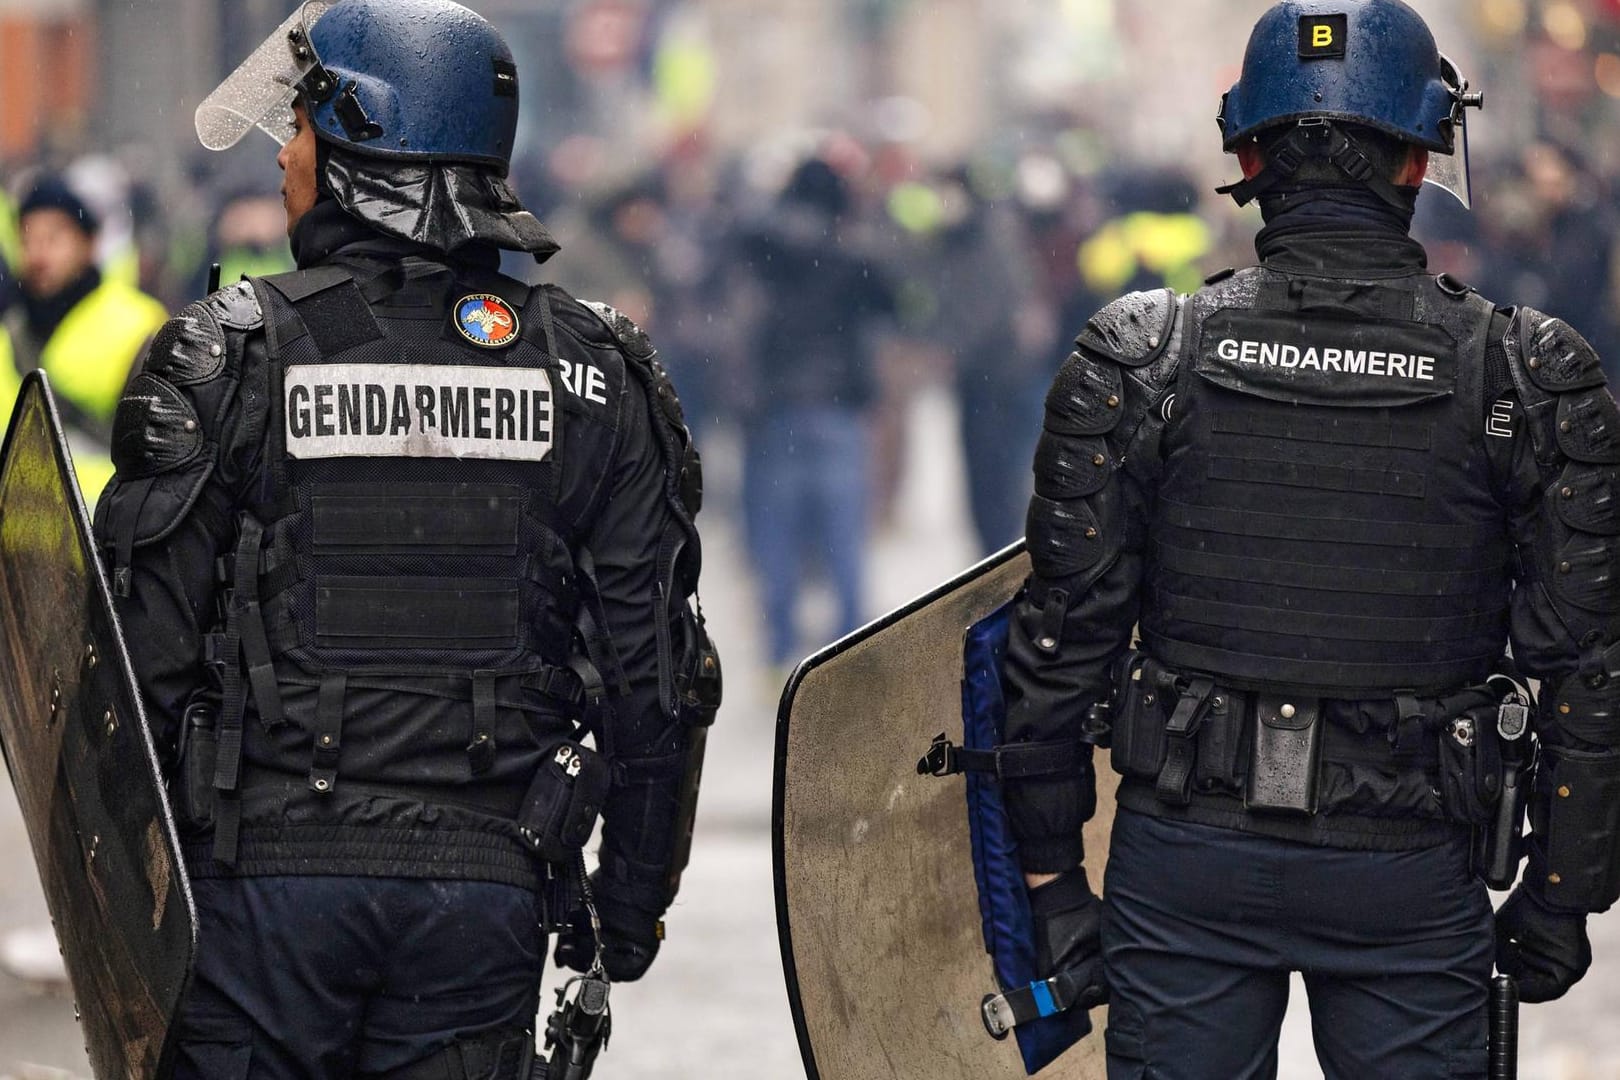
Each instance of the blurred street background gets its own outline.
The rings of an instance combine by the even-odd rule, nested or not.
[[[708,470],[704,607],[726,663],[727,700],[713,734],[692,865],[650,979],[615,991],[615,1035],[598,1077],[788,1079],[801,1074],[778,958],[769,864],[770,778],[776,699],[795,661],[853,626],[921,592],[1020,536],[1042,395],[1073,337],[1096,307],[1129,288],[1195,288],[1206,273],[1252,262],[1257,216],[1212,193],[1238,170],[1220,151],[1214,115],[1264,0],[469,0],[504,30],[519,59],[524,118],[511,183],[564,247],[547,265],[510,261],[507,271],[619,306],[651,333],[680,390]],[[222,263],[224,280],[290,268],[273,143],[255,135],[224,155],[201,150],[190,128],[195,104],[291,10],[291,0],[0,0],[0,310],[28,304],[13,207],[46,175],[60,175],[102,220],[95,250],[102,276],[140,288],[172,311],[203,292],[210,263]],[[1418,230],[1432,261],[1499,301],[1533,305],[1569,320],[1619,369],[1620,0],[1414,0],[1446,51],[1487,99],[1472,125],[1475,213],[1466,214],[1432,189],[1420,202]],[[1620,915],[1593,919],[1594,971],[1562,1003],[1525,1009],[1525,1078],[1620,1079]],[[69,997],[0,974],[0,1079],[88,1076]],[[46,917],[14,799],[0,789],[0,935]],[[786,466],[785,431],[812,442],[844,498],[823,506]],[[1284,1077],[1316,1077],[1305,1015],[1296,1008],[1285,1030]],[[806,324],[839,329],[799,352]]]

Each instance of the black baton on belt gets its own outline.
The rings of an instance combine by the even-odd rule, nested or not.
[[[1508,976],[1500,975],[1493,978],[1490,988],[1489,1013],[1489,1080],[1517,1080],[1519,1009],[1519,996],[1515,980]]]

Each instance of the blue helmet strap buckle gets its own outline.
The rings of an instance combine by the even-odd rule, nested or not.
[[[1239,206],[1244,206],[1294,175],[1308,159],[1319,159],[1331,163],[1352,180],[1367,187],[1396,209],[1406,209],[1408,205],[1392,182],[1380,174],[1362,149],[1350,135],[1327,118],[1311,117],[1300,120],[1291,132],[1270,151],[1265,169],[1255,176],[1217,189],[1219,194],[1230,194]]]

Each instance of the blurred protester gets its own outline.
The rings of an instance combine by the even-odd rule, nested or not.
[[[18,236],[15,201],[9,192],[0,186],[0,316],[4,315],[20,298],[20,291],[15,274],[20,261],[20,240]]]
[[[81,487],[88,503],[93,504],[113,471],[107,450],[118,401],[144,343],[168,318],[164,305],[120,280],[104,279],[94,257],[100,224],[98,216],[60,176],[46,175],[38,179],[19,205],[21,249],[19,302],[6,313],[0,344],[0,406],[8,417],[24,374],[40,368],[46,371],[69,434]]]
[[[226,286],[249,276],[268,276],[293,269],[295,265],[286,234],[284,207],[279,196],[244,189],[228,196],[221,207],[211,232],[208,255],[204,260],[203,272],[192,284],[190,296],[202,296],[208,293],[208,279],[213,263],[220,266],[219,281]]]
[[[1023,534],[1023,518],[1032,490],[1031,468],[1045,392],[1056,366],[1052,358],[1058,334],[1055,313],[1034,288],[1037,269],[1024,224],[1008,205],[986,199],[969,168],[951,170],[939,185],[943,226],[925,254],[937,303],[928,337],[952,356],[972,522],[981,551],[991,552],[1015,541]]]
[[[1180,172],[1166,169],[1126,168],[1110,178],[1110,199],[1117,213],[1081,246],[1078,256],[1082,275],[1089,289],[1101,295],[1168,287],[1183,292],[1193,291],[1202,283],[1201,263],[1215,245],[1212,231],[1199,213],[1197,184]]]
[[[1604,360],[1611,383],[1620,375],[1620,336],[1616,325],[1615,236],[1617,221],[1600,177],[1575,151],[1549,142],[1536,142],[1524,148],[1519,161],[1520,183],[1508,185],[1491,200],[1487,216],[1492,240],[1480,286],[1521,298],[1527,304],[1564,318],[1590,340]]]
[[[743,237],[743,250],[761,286],[763,307],[752,341],[757,405],[744,420],[746,513],[753,556],[761,577],[769,632],[769,660],[776,665],[786,664],[795,654],[797,601],[809,561],[819,557],[830,577],[838,608],[833,637],[854,628],[861,621],[864,561],[869,509],[869,453],[868,410],[874,396],[873,339],[897,308],[893,291],[881,272],[843,246],[839,230],[850,209],[851,195],[845,180],[825,161],[814,157],[797,168],[780,197],[776,212]]]

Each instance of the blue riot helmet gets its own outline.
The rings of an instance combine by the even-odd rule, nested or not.
[[[1305,157],[1324,157],[1387,198],[1396,198],[1392,186],[1369,167],[1344,125],[1358,125],[1432,152],[1428,181],[1449,191],[1467,207],[1469,200],[1466,110],[1483,106],[1483,95],[1469,92],[1467,81],[1440,51],[1421,16],[1401,0],[1282,0],[1262,16],[1252,32],[1238,83],[1224,96],[1218,120],[1227,152],[1256,135],[1292,125],[1297,133],[1279,146],[1265,175],[1224,189],[1245,203],[1291,173]]]
[[[349,212],[383,231],[448,251],[477,240],[546,257],[557,245],[505,184],[518,122],[518,76],[511,51],[493,24],[453,0],[306,0],[196,109],[197,136],[208,149],[225,150],[256,126],[283,144],[294,135],[292,105],[301,102],[323,146],[321,186]]]

